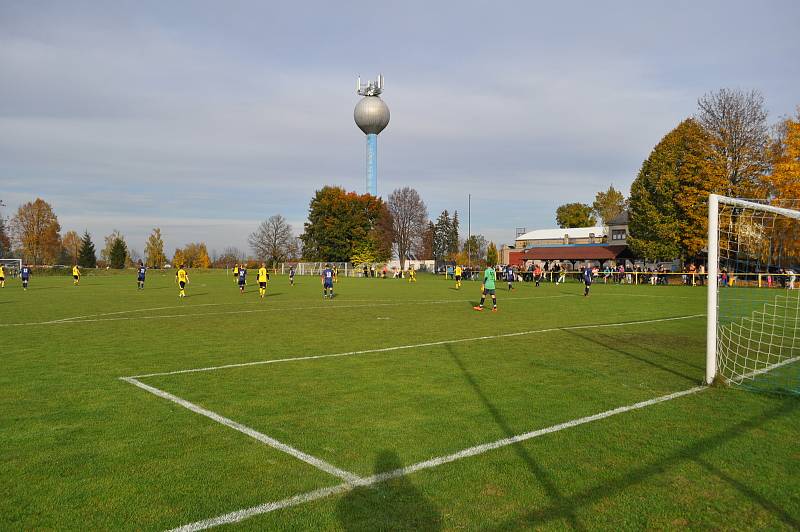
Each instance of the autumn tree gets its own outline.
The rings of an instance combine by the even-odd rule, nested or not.
[[[379,261],[388,260],[391,254],[391,218],[385,203],[381,199],[368,194],[360,195],[353,192],[347,192],[340,187],[326,186],[316,192],[310,203],[308,219],[304,226],[304,232],[300,237],[303,244],[303,255],[308,259],[321,261],[344,262],[351,258],[356,245],[366,240],[372,241],[379,255]]]
[[[221,255],[219,255],[213,265],[216,267],[225,267],[223,268],[231,267],[244,261],[245,257],[245,253],[234,246],[228,246],[223,251]]]
[[[38,198],[34,201],[26,203],[20,206],[10,225],[11,232],[15,241],[21,252],[25,261],[40,264],[46,262],[51,262],[59,256],[61,249],[60,226],[52,207],[42,199]]]
[[[725,163],[724,172],[726,184],[721,193],[733,197],[764,197],[765,193],[759,179],[767,172],[769,166],[768,149],[769,133],[763,96],[755,89],[747,92],[737,89],[724,89],[706,94],[698,100],[697,122],[702,126],[709,137],[711,147]]]
[[[175,257],[173,260],[175,266],[182,264],[188,268],[211,268],[211,261],[208,253],[206,244],[201,241],[196,243],[189,243],[185,245],[183,249],[176,250]]]
[[[421,238],[419,247],[416,253],[421,260],[429,260],[434,259],[434,246],[436,229],[434,224],[432,221],[428,221]]]
[[[9,236],[8,231],[6,227],[6,219],[0,213],[0,258],[5,258],[11,254],[11,240]]]
[[[499,256],[497,248],[494,242],[490,242],[488,246],[486,259],[488,266],[494,266],[498,264],[499,260]]]
[[[80,249],[78,253],[78,265],[85,268],[96,268],[97,262],[95,247],[87,230],[81,239]]]
[[[259,225],[256,231],[250,234],[248,241],[255,255],[259,260],[266,261],[269,265],[273,266],[278,263],[285,261],[289,253],[293,238],[293,234],[292,227],[282,215],[277,214],[270,217]]]
[[[761,178],[767,189],[774,205],[796,209],[800,208],[798,201],[800,197],[800,108],[796,119],[785,119],[778,126],[777,133],[770,150],[772,171]],[[772,255],[769,259],[781,264],[782,257],[800,257],[800,234],[798,236],[797,221],[788,219],[784,217],[778,217],[775,222],[770,234]]]
[[[162,268],[167,261],[164,251],[164,244],[160,228],[156,227],[152,231],[148,238],[144,250],[146,267],[155,268]]]
[[[109,258],[108,262],[110,267],[116,269],[121,269],[125,267],[128,253],[126,244],[123,238],[120,236],[115,238],[111,244],[111,247],[109,251]]]
[[[404,187],[395,190],[389,195],[387,205],[392,221],[392,232],[394,243],[396,247],[401,270],[405,269],[405,262],[412,250],[418,248],[423,234],[427,226],[427,209],[424,202],[417,191],[409,187]]]
[[[664,137],[644,162],[636,179],[631,186],[629,234],[628,243],[637,255],[653,260],[689,259],[695,257],[706,244],[707,232],[707,203],[709,194],[724,192],[726,184],[724,174],[725,162],[714,149],[708,134],[694,119],[687,119]]]
[[[69,259],[71,264],[76,264],[79,255],[81,244],[81,240],[76,231],[68,231],[64,236],[62,240],[62,245],[65,253]]]
[[[608,222],[625,210],[627,202],[623,194],[611,185],[607,191],[598,192],[592,205],[592,210],[597,216],[603,225],[608,225]]]
[[[556,219],[557,223],[560,228],[589,227],[595,225],[596,219],[593,214],[591,206],[581,203],[568,203],[558,207],[556,211]]]

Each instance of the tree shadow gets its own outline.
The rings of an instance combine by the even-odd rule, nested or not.
[[[639,467],[608,482],[587,489],[556,502],[549,506],[524,513],[497,525],[493,530],[514,530],[536,526],[543,526],[547,523],[574,514],[575,509],[596,504],[601,501],[627,491],[650,478],[664,473],[681,462],[692,461],[702,466],[710,473],[725,481],[745,497],[772,514],[791,529],[800,529],[800,520],[793,516],[741,481],[731,477],[702,457],[702,455],[750,431],[757,430],[769,421],[791,414],[800,406],[800,402],[788,399],[765,414],[759,414],[734,425],[715,435],[700,440],[690,445],[678,448],[671,454],[660,460]]]
[[[337,508],[337,515],[344,530],[351,531],[384,530],[415,530],[433,532],[441,529],[441,514],[404,475],[374,485],[355,488],[339,501]],[[402,467],[399,456],[393,451],[383,450],[377,455],[374,470],[376,474],[392,471]]]
[[[575,330],[566,329],[562,329],[563,331],[579,338],[595,344],[617,353],[641,362],[684,379],[690,383],[695,384],[699,383],[702,379],[702,375],[688,375],[672,368],[661,364],[650,359],[620,348],[618,345],[614,345],[609,342],[601,341],[602,335],[596,332],[588,333],[582,333]],[[660,355],[677,361],[684,362],[667,355]]]
[[[548,473],[527,451],[521,443],[516,443],[510,446],[517,455],[525,464],[527,468],[541,485],[550,500],[558,507],[563,507],[564,497]],[[455,363],[459,368],[467,381],[493,418],[500,429],[509,437],[517,434],[510,425],[499,410],[486,395],[475,378],[469,371],[450,345],[444,344],[446,349]],[[564,515],[573,529],[580,530],[584,529],[573,511],[565,511]]]

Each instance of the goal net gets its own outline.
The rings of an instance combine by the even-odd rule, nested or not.
[[[708,335],[706,381],[710,384],[716,379],[722,382],[782,393],[800,394],[800,279],[800,200],[762,201],[743,200],[711,195],[709,201],[708,278]]]

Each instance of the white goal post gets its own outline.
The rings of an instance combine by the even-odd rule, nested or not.
[[[706,369],[705,381],[709,385],[719,378],[728,383],[750,382],[777,369],[783,370],[780,387],[794,393],[800,388],[800,286],[794,286],[800,274],[800,200],[785,200],[779,203],[792,208],[711,194],[709,198],[708,219],[708,267]]]
[[[6,267],[6,274],[15,273],[18,275],[22,268],[22,259],[0,259],[0,264]]]

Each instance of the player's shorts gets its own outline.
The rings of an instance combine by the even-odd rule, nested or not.
[[[587,287],[590,286],[591,286],[592,282],[593,281],[584,279],[584,283]]]
[[[139,282],[143,282],[145,281],[145,277],[143,276],[138,276],[137,281]]]
[[[458,275],[454,277],[457,282],[461,281],[462,276]]]
[[[333,288],[333,284],[332,281],[326,280],[323,285],[325,289],[326,288]]]
[[[259,282],[259,287],[262,289],[266,289],[267,285],[267,282]]]
[[[0,281],[4,281],[5,279],[5,277],[4,276],[0,276]]]
[[[496,290],[494,289],[484,289],[483,294],[486,295],[495,295]]]
[[[185,287],[186,283],[183,281],[179,281],[179,286],[182,291]]]
[[[238,281],[238,285],[241,286],[245,286],[246,282],[246,280],[244,279],[239,279]]]

